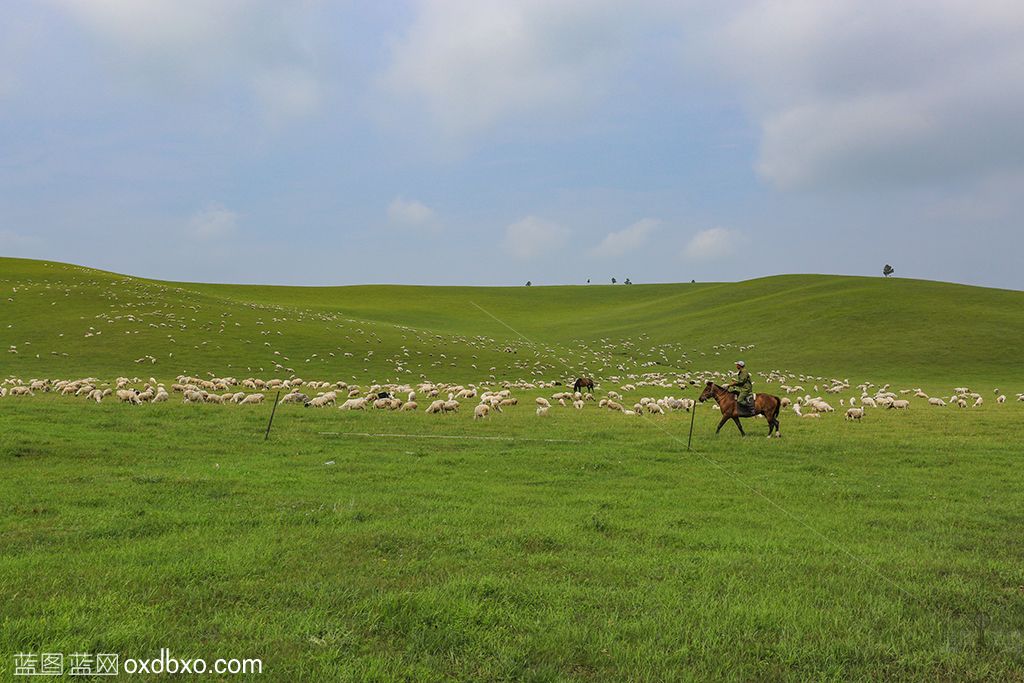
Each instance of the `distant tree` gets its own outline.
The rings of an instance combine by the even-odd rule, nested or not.
[[[617,282],[616,278],[612,277],[611,279],[611,283],[614,284],[618,283]]]
[[[695,283],[695,279],[691,279],[691,283]]]
[[[626,278],[624,282],[624,284],[629,285],[633,284],[629,278]]]
[[[590,284],[591,283],[591,279],[588,278],[587,280],[587,284]]]
[[[891,275],[895,272],[894,268],[890,265],[886,264],[883,269],[883,274],[885,277],[889,277]]]
[[[525,286],[529,287],[532,286],[532,281],[527,281]]]

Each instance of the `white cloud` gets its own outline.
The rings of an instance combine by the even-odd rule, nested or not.
[[[205,241],[218,239],[229,236],[237,230],[238,214],[218,204],[212,204],[193,215],[188,222],[186,231],[188,235],[196,239]]]
[[[301,69],[289,67],[284,67],[264,70],[257,73],[251,78],[251,85],[255,98],[259,103],[262,111],[271,122],[279,124],[288,120],[305,117],[316,112],[321,102],[322,88],[320,82],[309,73]]]
[[[534,259],[560,249],[566,244],[569,234],[568,229],[555,223],[532,216],[529,216],[506,227],[503,246],[513,257],[524,260]]]
[[[738,232],[721,227],[715,227],[697,233],[689,242],[684,251],[684,256],[692,260],[700,260],[709,261],[724,258],[734,253],[739,236]]]
[[[407,200],[401,197],[397,197],[388,205],[387,214],[390,222],[394,224],[413,226],[420,226],[429,223],[434,217],[434,211],[426,205],[416,200]]]
[[[645,245],[650,237],[661,225],[661,221],[651,218],[645,218],[619,231],[610,233],[595,247],[589,252],[592,257],[605,258],[618,257],[635,250]]]
[[[276,121],[289,117],[305,116],[315,110],[320,99],[320,84],[314,72],[302,25],[314,3],[267,0],[145,0],[57,0],[95,39],[117,69],[162,93],[231,88],[240,82],[266,117]]]
[[[628,57],[627,43],[631,40],[638,17],[648,14],[643,6],[660,4],[645,0],[626,7],[612,0],[426,0],[419,2],[417,16],[409,29],[393,46],[391,64],[382,81],[395,94],[410,96],[422,102],[433,120],[449,136],[473,135],[513,116],[539,112],[547,114],[573,109],[601,98],[609,80]]]
[[[1024,69],[1024,5],[1000,0],[908,0],[896,3],[855,0],[773,2],[762,0],[744,5],[713,37],[708,47],[735,77],[763,134],[757,170],[768,181],[782,189],[870,186],[887,187],[1003,172],[1007,167],[1024,168],[1024,134],[1018,122],[1024,117],[1024,90],[1012,87]]]

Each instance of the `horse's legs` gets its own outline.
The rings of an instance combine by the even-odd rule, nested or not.
[[[718,434],[723,426],[730,418],[727,416],[723,416],[717,427],[716,431],[716,435]]]
[[[732,417],[732,419],[735,423],[741,434],[741,436],[745,436],[745,433],[738,417]]]

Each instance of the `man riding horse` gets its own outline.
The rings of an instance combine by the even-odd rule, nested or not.
[[[744,361],[740,360],[735,363],[737,370],[737,379],[726,387],[727,391],[736,395],[740,417],[748,417],[754,415],[754,400],[752,381],[749,373],[746,369]]]
[[[716,430],[716,435],[730,419],[735,423],[742,436],[745,433],[739,419],[763,415],[768,423],[768,437],[781,437],[778,418],[781,408],[781,401],[779,397],[764,393],[754,395],[751,379],[743,361],[736,361],[737,380],[724,387],[720,386],[709,380],[697,401],[703,402],[710,399],[715,400],[721,411],[721,419]]]

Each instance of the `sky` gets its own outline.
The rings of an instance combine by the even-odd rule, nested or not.
[[[371,2],[294,0],[5,0],[0,29],[0,255],[60,260],[135,275],[173,280],[312,285],[379,283],[497,285],[632,282],[732,281],[783,273],[833,273],[878,276],[887,262],[902,276],[1024,290],[1024,5],[1017,0],[821,0],[688,2],[683,0],[437,0]]]

